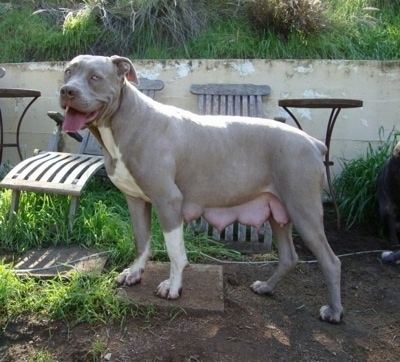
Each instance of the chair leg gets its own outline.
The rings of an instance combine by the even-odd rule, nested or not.
[[[19,205],[20,195],[20,191],[18,190],[13,190],[12,192],[12,196],[10,209],[9,216],[9,222],[11,222],[14,216],[18,211]]]
[[[71,199],[69,212],[68,219],[68,230],[71,231],[72,231],[73,222],[75,215],[76,214],[79,200],[79,197],[77,196],[72,196]]]

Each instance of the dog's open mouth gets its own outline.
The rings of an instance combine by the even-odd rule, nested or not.
[[[87,113],[84,113],[72,108],[68,107],[66,109],[65,117],[62,128],[66,132],[76,132],[85,128],[98,117],[99,111],[95,111]]]

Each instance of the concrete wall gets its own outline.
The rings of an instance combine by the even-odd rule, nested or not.
[[[400,95],[400,62],[362,61],[292,60],[169,60],[163,61],[143,60],[134,62],[139,77],[164,80],[165,88],[155,96],[157,101],[197,112],[197,98],[188,91],[192,83],[247,83],[271,85],[272,94],[264,99],[264,117],[284,116],[288,118],[288,123],[294,125],[290,118],[278,105],[278,100],[286,98],[316,98],[320,97],[361,99],[365,102],[362,108],[342,110],[333,133],[331,148],[331,156],[334,161],[342,157],[353,158],[365,152],[368,142],[376,143],[379,139],[379,128],[384,127],[386,137],[391,130],[399,125],[398,106]],[[62,83],[62,73],[65,63],[23,63],[19,64],[2,64],[6,69],[6,76],[0,79],[0,87],[39,89],[43,93],[27,114],[21,130],[21,142],[25,155],[30,156],[35,148],[45,149],[54,127],[52,122],[46,115],[47,110],[60,110],[58,103],[58,91]],[[305,131],[320,139],[324,139],[329,110],[293,109],[294,113],[300,121]],[[24,99],[0,99],[0,105],[3,116],[6,141],[12,142],[18,118],[28,100]],[[3,161],[18,162],[16,149],[4,149]],[[336,161],[332,173],[337,174],[340,170],[340,164]],[[75,144],[67,143],[66,150],[73,151]]]

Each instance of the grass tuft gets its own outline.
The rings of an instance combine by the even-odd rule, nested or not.
[[[374,149],[369,142],[366,154],[358,158],[350,160],[341,159],[342,169],[342,173],[334,180],[333,185],[334,191],[339,204],[339,208],[342,216],[346,221],[346,227],[349,228],[357,224],[366,224],[380,229],[378,207],[378,203],[376,198],[377,182],[377,177],[379,172],[391,154],[398,141],[400,133],[394,130],[391,131],[386,139],[382,139],[384,135],[384,131],[381,127],[379,132],[380,142],[379,146]]]

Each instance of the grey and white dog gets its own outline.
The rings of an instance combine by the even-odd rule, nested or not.
[[[329,304],[320,308],[320,319],[339,324],[343,311],[340,294],[341,263],[330,248],[325,235],[323,224],[322,194],[324,178],[323,156],[327,150],[323,143],[295,128],[272,120],[229,116],[200,116],[175,107],[161,104],[140,93],[129,81],[137,82],[135,68],[129,59],[117,56],[109,57],[82,55],[71,60],[65,71],[65,82],[60,91],[60,104],[66,111],[64,130],[73,132],[88,127],[104,148],[106,170],[111,180],[126,196],[133,225],[137,256],[133,263],[118,276],[117,283],[131,286],[140,282],[142,273],[151,254],[150,239],[151,207],[155,208],[160,221],[171,265],[169,278],[159,284],[156,292],[161,298],[176,299],[181,294],[183,269],[188,264],[184,245],[183,224],[203,215],[212,225],[221,230],[235,220],[258,227],[268,218],[278,243],[280,261],[276,271],[268,281],[256,281],[250,287],[255,293],[270,294],[284,275],[294,268],[298,260],[292,240],[292,225],[318,260],[328,286]]]

